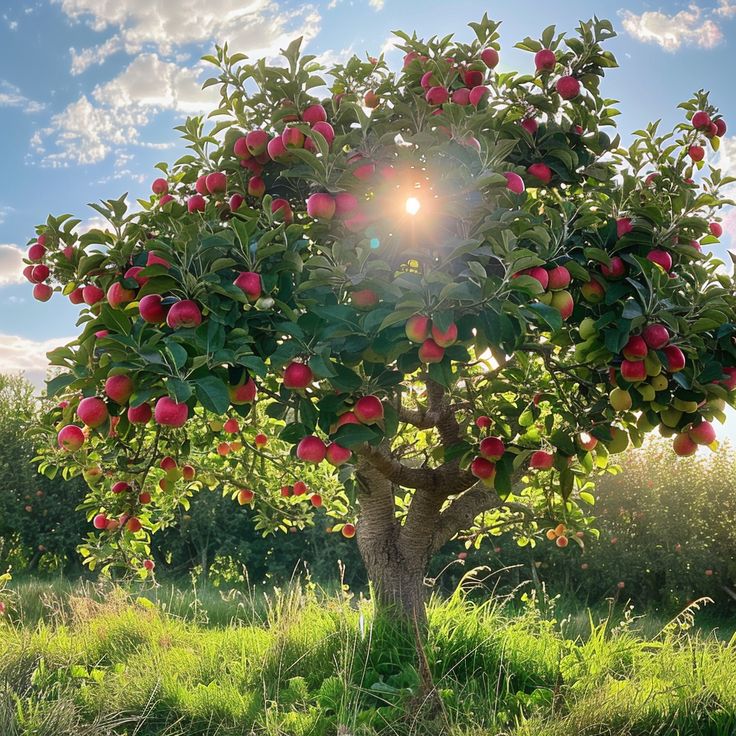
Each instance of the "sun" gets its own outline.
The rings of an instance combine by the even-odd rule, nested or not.
[[[415,197],[408,197],[405,203],[405,207],[406,213],[413,216],[417,214],[421,208],[421,202]]]

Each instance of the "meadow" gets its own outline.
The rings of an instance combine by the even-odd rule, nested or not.
[[[694,605],[668,621],[651,612],[642,616],[620,601],[589,611],[568,601],[522,594],[478,602],[471,572],[452,596],[429,603],[429,635],[418,653],[412,632],[399,630],[390,620],[374,618],[371,602],[344,589],[326,591],[307,581],[265,591],[261,588],[230,590],[168,584],[124,589],[113,584],[63,580],[17,579],[4,594],[9,603],[0,631],[0,732],[5,736],[231,736],[247,734],[270,736],[421,734],[540,736],[567,734],[675,734],[682,736],[733,734],[736,727],[736,637]]]

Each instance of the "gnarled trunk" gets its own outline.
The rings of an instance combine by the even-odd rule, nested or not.
[[[418,540],[407,534],[407,528],[401,526],[395,516],[394,487],[386,478],[369,465],[364,465],[359,469],[358,478],[360,489],[360,518],[357,527],[357,543],[371,584],[376,605],[381,612],[393,612],[409,622],[423,627],[426,622],[425,604],[427,589],[424,583],[429,557],[433,530],[429,527],[423,530],[423,539]]]

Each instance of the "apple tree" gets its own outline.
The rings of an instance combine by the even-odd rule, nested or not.
[[[189,152],[161,171],[134,212],[125,197],[92,205],[110,224],[80,235],[71,216],[50,217],[30,244],[26,273],[41,301],[59,292],[81,307],[77,340],[49,354],[59,373],[47,386],[55,404],[39,430],[41,468],[84,474],[91,488],[82,507],[96,530],[80,548],[90,566],[124,564],[146,573],[149,538],[201,487],[215,488],[255,509],[262,533],[304,527],[318,505],[334,517],[334,531],[356,539],[377,600],[421,619],[425,572],[431,556],[459,534],[470,544],[512,528],[522,543],[585,545],[595,476],[617,454],[655,428],[672,439],[675,454],[690,455],[700,444],[716,446],[713,424],[736,397],[736,316],[732,278],[708,249],[723,232],[716,212],[727,203],[720,191],[730,181],[705,162],[727,127],[704,91],[682,105],[682,121],[667,133],[654,123],[634,133],[627,148],[615,132],[616,102],[601,95],[600,82],[617,61],[602,45],[615,34],[609,22],[594,19],[567,36],[551,28],[516,45],[529,59],[518,72],[499,61],[498,25],[486,17],[471,26],[472,42],[396,33],[404,65],[394,72],[383,57],[355,58],[326,70],[294,41],[276,66],[221,47],[205,58],[217,71],[204,85],[220,91],[218,108],[179,127]],[[264,464],[276,466],[280,482],[264,484]]]

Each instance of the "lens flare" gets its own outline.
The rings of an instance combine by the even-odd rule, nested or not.
[[[421,202],[415,197],[408,197],[405,204],[405,209],[408,214],[413,216],[417,214],[421,207]]]

